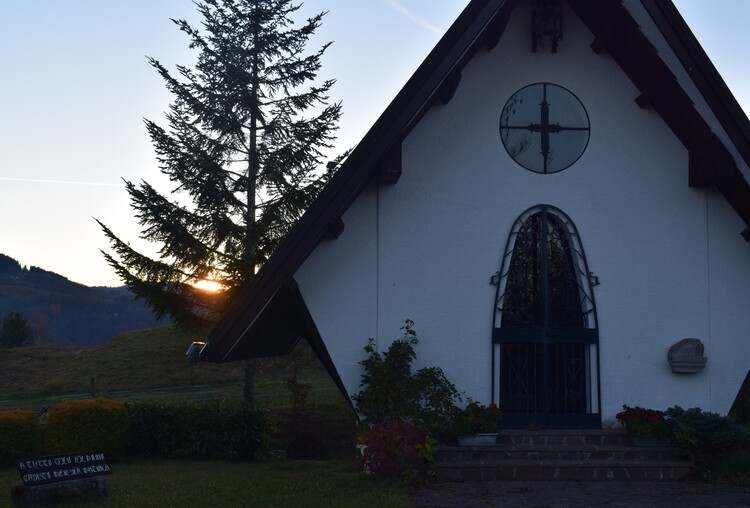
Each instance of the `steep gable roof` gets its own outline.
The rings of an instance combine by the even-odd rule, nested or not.
[[[370,182],[396,183],[401,173],[401,142],[431,106],[450,101],[461,80],[461,70],[478,50],[490,50],[497,44],[519,0],[472,0],[309,208],[250,283],[240,289],[231,308],[208,337],[200,360],[226,361],[284,353],[291,349],[300,337],[306,337],[341,388],[338,377],[293,280],[293,275],[322,239],[328,235],[339,236],[345,226],[341,219],[346,210]],[[641,93],[635,99],[639,106],[654,108],[689,152],[688,184],[692,186],[716,186],[748,227],[741,233],[750,242],[750,187],[735,162],[730,148],[738,153],[744,165],[750,168],[750,123],[670,0],[627,0],[646,10],[729,138],[728,146],[717,137],[708,122],[696,109],[688,93],[623,3],[617,0],[567,0],[570,6],[594,35],[591,50],[609,53]]]

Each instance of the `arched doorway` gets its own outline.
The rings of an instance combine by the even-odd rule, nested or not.
[[[538,205],[524,212],[515,222],[506,244],[501,270],[494,280],[497,284],[493,329],[493,398],[503,409],[503,427],[588,428],[600,426],[598,371],[598,330],[592,286],[596,284],[596,278],[589,272],[581,240],[571,219],[560,210],[548,205]]]

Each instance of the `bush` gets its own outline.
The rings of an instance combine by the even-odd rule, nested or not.
[[[325,419],[325,415],[311,407],[308,400],[311,385],[299,382],[298,373],[298,368],[294,367],[291,378],[286,378],[285,383],[289,391],[289,399],[290,405],[288,410],[280,412],[280,431],[279,436],[283,441],[289,458],[300,459],[321,459],[324,455],[324,443],[328,430]]]
[[[270,440],[267,419],[263,414],[239,403],[230,403],[223,401],[211,401],[183,404],[159,402],[131,402],[126,405],[131,421],[131,441],[130,448],[133,453],[144,456],[182,457],[197,458],[253,458],[258,452],[267,450]]]
[[[399,421],[389,421],[373,425],[369,437],[365,442],[366,446],[362,455],[365,470],[379,477],[394,476],[401,476],[412,477],[422,472],[427,471],[434,462],[434,450],[435,440],[431,438],[426,428]]]
[[[667,409],[666,414],[672,423],[674,435],[673,442],[676,447],[699,466],[708,464],[735,451],[750,449],[750,431],[746,428],[729,417],[710,412],[704,412],[699,408],[683,409],[677,406]]]
[[[101,450],[105,452],[109,459],[117,459],[126,452],[129,439],[129,420],[127,412],[123,404],[114,400],[102,398],[71,400],[56,404],[49,413],[45,434],[46,451],[51,454]]]
[[[416,355],[414,348],[419,342],[411,320],[406,320],[403,337],[394,341],[382,355],[376,350],[373,339],[369,339],[365,350],[369,357],[359,363],[365,368],[361,378],[361,391],[352,397],[365,423],[371,425],[395,420],[425,426],[434,433],[444,434],[449,432],[455,400],[460,398],[454,385],[447,380],[442,370],[437,367],[422,368],[413,374],[411,368]]]
[[[41,435],[37,419],[32,411],[24,410],[13,410],[11,411],[0,411],[0,467],[7,467],[13,465],[18,459],[38,455],[40,450],[41,442]]]

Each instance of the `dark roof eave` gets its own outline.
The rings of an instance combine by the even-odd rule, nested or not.
[[[669,44],[682,65],[693,81],[724,129],[747,166],[750,167],[750,121],[740,105],[673,3],[667,0],[641,0],[641,2]]]

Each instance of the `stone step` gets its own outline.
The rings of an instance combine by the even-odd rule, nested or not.
[[[438,453],[438,460],[445,461],[457,460],[464,461],[475,460],[482,461],[527,459],[538,460],[547,460],[551,459],[564,460],[639,460],[643,461],[652,460],[675,460],[673,448],[667,447],[648,447],[638,448],[629,446],[569,445],[533,445],[502,445],[482,447],[440,446]]]
[[[497,444],[532,445],[584,445],[617,446],[628,445],[629,441],[626,432],[622,429],[575,429],[553,430],[525,430],[503,429],[498,431]]]
[[[453,482],[484,481],[675,481],[685,478],[690,472],[692,464],[686,461],[590,460],[579,461],[573,460],[507,460],[476,461],[441,461],[436,464],[436,481]]]
[[[499,430],[495,446],[441,446],[437,453],[436,478],[440,481],[548,481],[552,480],[569,481],[674,481],[686,477],[691,471],[692,463],[675,457],[672,447],[631,447],[624,429],[573,429],[569,430]]]

